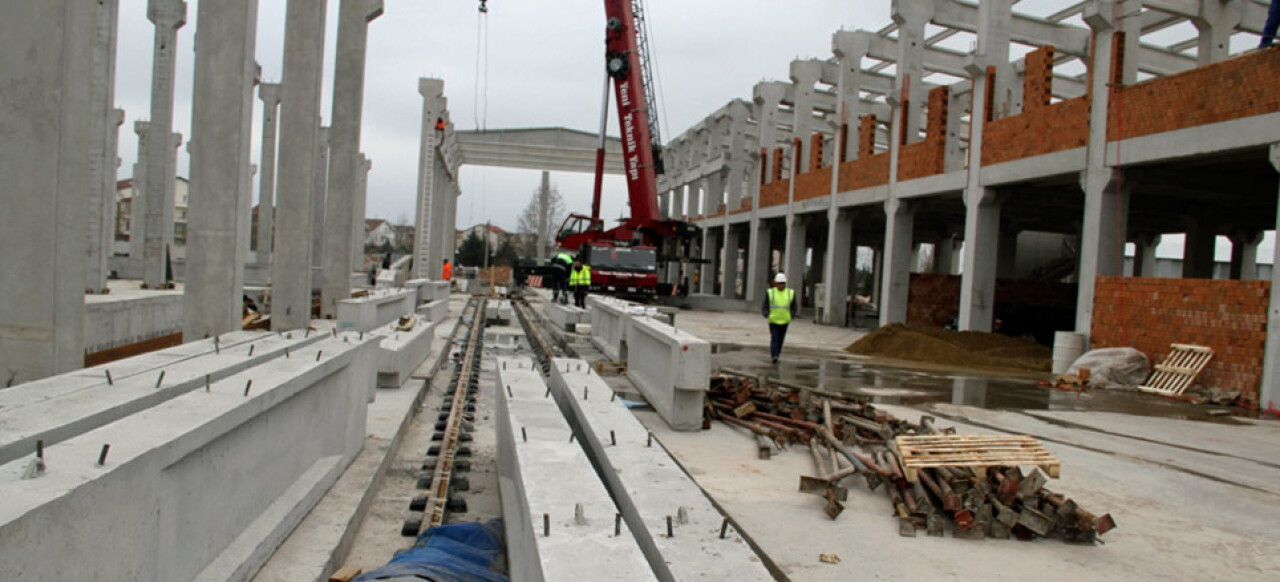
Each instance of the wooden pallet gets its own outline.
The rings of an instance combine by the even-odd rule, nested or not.
[[[1188,388],[1207,365],[1214,355],[1212,348],[1204,346],[1181,344],[1171,344],[1171,350],[1162,363],[1155,366],[1151,375],[1145,383],[1138,388],[1143,391],[1169,396],[1179,396]]]
[[[902,436],[896,438],[906,479],[911,482],[916,482],[919,469],[937,467],[970,467],[981,476],[987,467],[1006,466],[1036,466],[1055,479],[1059,476],[1060,462],[1034,438],[1025,436],[949,434],[951,435]]]
[[[598,374],[602,376],[607,375],[625,375],[628,370],[627,362],[623,361],[616,362],[608,361],[603,361],[596,364],[596,370]]]

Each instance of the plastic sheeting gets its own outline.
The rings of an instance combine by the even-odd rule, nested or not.
[[[419,535],[413,547],[397,553],[385,566],[358,576],[353,582],[426,580],[436,582],[507,582],[508,577],[504,572],[504,537],[501,519],[483,523],[478,522],[446,525],[431,528]]]
[[[1077,375],[1080,369],[1084,368],[1090,370],[1090,376],[1087,382],[1090,387],[1109,389],[1134,386],[1143,383],[1150,374],[1150,363],[1143,353],[1133,348],[1124,347],[1120,348],[1105,348],[1088,351],[1072,363],[1067,372],[1068,375]]]

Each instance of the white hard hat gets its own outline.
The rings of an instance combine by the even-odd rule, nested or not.
[[[787,283],[787,279],[785,273],[777,273],[774,279],[774,283],[783,283],[783,284]]]

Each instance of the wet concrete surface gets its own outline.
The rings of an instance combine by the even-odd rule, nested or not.
[[[1116,390],[1095,390],[1081,392],[1056,389],[1038,384],[1052,379],[1050,374],[1041,374],[952,368],[913,362],[857,356],[836,350],[786,349],[780,362],[775,367],[769,361],[767,348],[721,345],[713,356],[713,369],[732,369],[832,391],[868,397],[873,403],[910,406],[923,406],[940,403],[997,410],[1099,411],[1230,424],[1240,424],[1229,417],[1210,416],[1209,411],[1219,407],[1196,405],[1134,391]]]

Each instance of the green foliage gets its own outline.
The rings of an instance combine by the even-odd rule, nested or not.
[[[465,238],[459,246],[456,252],[456,261],[459,266],[480,267],[484,267],[485,257],[485,245],[484,240],[473,231]]]
[[[503,238],[493,257],[492,264],[500,266],[513,266],[519,258],[517,250],[509,238]]]

